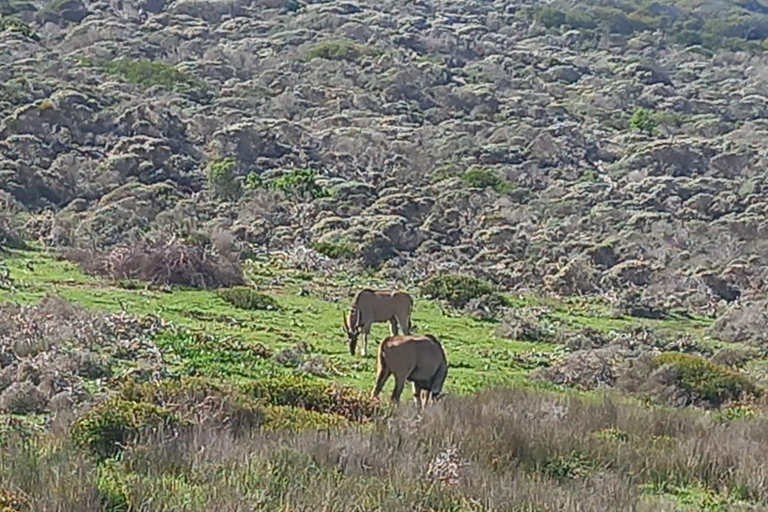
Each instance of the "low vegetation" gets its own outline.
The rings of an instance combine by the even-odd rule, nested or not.
[[[197,243],[192,241],[184,241],[171,237],[160,236],[155,238],[146,238],[134,244],[101,251],[83,249],[66,251],[64,255],[69,260],[78,263],[86,273],[116,280],[133,279],[160,286],[180,285],[203,289],[235,286],[244,284],[243,270],[237,256],[214,247],[209,240],[201,240]]]
[[[352,61],[356,61],[364,57],[377,55],[382,52],[376,48],[364,45],[350,40],[342,39],[332,39],[319,42],[313,46],[307,55],[307,60],[318,59]]]
[[[426,296],[444,301],[452,307],[460,309],[465,307],[471,300],[486,296],[497,296],[502,302],[506,302],[505,298],[501,296],[497,288],[491,284],[483,280],[466,275],[454,274],[432,277],[425,281],[421,288],[421,292]]]
[[[35,510],[45,503],[55,503],[75,512],[101,511],[105,499],[119,510],[140,510],[152,504],[155,510],[206,510],[256,506],[285,511],[316,506],[319,501],[331,500],[336,510],[411,510],[422,506],[441,511],[461,509],[498,510],[552,509],[561,511],[666,510],[689,506],[693,510],[748,510],[767,498],[760,476],[766,427],[762,419],[723,420],[703,417],[691,410],[645,409],[606,398],[587,400],[529,391],[492,390],[470,398],[448,398],[417,421],[410,414],[398,414],[373,428],[327,423],[322,414],[281,407],[279,414],[287,431],[256,431],[250,436],[229,436],[222,427],[200,426],[173,434],[159,431],[143,436],[140,442],[126,446],[119,459],[84,459],[73,446],[49,433],[34,445],[15,435],[6,438],[4,454],[0,459],[0,486],[29,497],[29,505]],[[313,425],[296,432],[303,420]],[[265,491],[254,496],[254,485]]]
[[[197,92],[205,90],[206,86],[204,81],[185,72],[172,65],[160,61],[144,60],[134,60],[123,58],[112,60],[102,60],[86,58],[81,60],[81,66],[98,68],[108,74],[120,77],[133,84],[143,87],[159,86],[169,90],[184,92]]]
[[[248,310],[275,310],[279,309],[279,305],[275,299],[268,295],[257,292],[249,287],[239,287],[229,288],[220,290],[219,295],[230,304],[238,308]]]

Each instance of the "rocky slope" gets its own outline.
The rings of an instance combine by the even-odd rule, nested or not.
[[[768,23],[760,4],[677,5],[608,3],[599,7],[564,3],[542,8],[524,1],[349,1],[311,2],[295,0],[60,0],[47,4],[4,0],[0,50],[0,197],[6,209],[0,220],[7,241],[22,235],[56,247],[110,249],[159,231],[189,238],[198,233],[227,239],[250,251],[312,247],[328,255],[411,279],[458,268],[487,277],[509,289],[533,288],[560,294],[600,293],[633,307],[715,314],[733,301],[750,301],[766,292],[768,109],[768,61],[758,45]]]

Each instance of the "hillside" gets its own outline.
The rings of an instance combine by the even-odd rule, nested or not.
[[[88,0],[0,0],[0,445],[0,511],[90,511],[415,510],[463,511],[768,510],[765,479],[768,348],[768,4],[750,1],[522,1]],[[414,331],[436,335],[447,349],[450,366],[445,399],[417,417],[408,387],[397,412],[384,401],[371,403],[375,358],[349,355],[340,319],[361,287],[399,287],[414,295]],[[374,326],[374,344],[389,331],[381,324]]]

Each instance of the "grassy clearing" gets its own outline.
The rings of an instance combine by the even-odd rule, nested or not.
[[[210,343],[195,342],[192,337],[164,335],[158,341],[161,346],[173,347],[182,357],[177,366],[181,372],[200,373],[224,379],[247,380],[275,371],[275,363],[256,357],[243,357],[251,347],[262,345],[274,350],[288,349],[299,343],[309,344],[311,354],[322,356],[330,367],[333,380],[359,388],[370,388],[375,370],[375,357],[349,356],[340,324],[354,289],[373,280],[340,276],[333,280],[296,271],[280,269],[263,262],[252,262],[247,267],[247,275],[256,286],[256,291],[277,304],[279,308],[247,310],[233,305],[215,291],[175,288],[171,290],[110,281],[85,275],[73,264],[37,251],[13,251],[6,261],[16,290],[0,290],[0,300],[27,303],[37,302],[47,293],[55,293],[69,301],[94,309],[112,312],[125,311],[140,315],[153,313],[194,333],[210,333],[226,340],[218,350]],[[552,344],[500,339],[493,334],[496,324],[447,314],[438,302],[417,296],[413,318],[416,332],[434,333],[446,344],[451,366],[448,385],[451,392],[463,394],[494,385],[543,386],[538,382],[529,382],[526,377],[530,369],[515,363],[514,354],[550,354],[555,348]],[[613,318],[604,307],[584,301],[561,302],[530,297],[516,297],[509,300],[516,307],[536,305],[551,308],[550,316],[565,327],[589,326],[602,330],[618,329],[631,325],[646,324],[677,332],[689,332],[701,338],[706,322],[680,319],[661,321]],[[388,325],[375,324],[371,339],[380,339],[388,334]]]
[[[210,333],[226,340],[218,350],[210,343],[197,342],[190,336],[162,336],[158,342],[182,355],[178,365],[181,372],[205,374],[223,379],[248,380],[275,371],[275,363],[256,357],[243,357],[251,347],[262,345],[274,350],[287,349],[306,342],[312,355],[319,355],[327,361],[333,380],[359,388],[370,388],[375,370],[375,357],[349,356],[341,328],[341,318],[356,288],[372,282],[359,277],[340,276],[333,280],[296,271],[282,270],[263,262],[251,262],[246,271],[259,293],[274,301],[280,308],[248,310],[233,305],[215,291],[176,288],[172,290],[125,284],[84,275],[75,265],[36,251],[15,251],[5,260],[15,285],[15,291],[0,290],[0,300],[32,304],[48,293],[55,293],[69,301],[94,309],[112,312],[123,310],[138,315],[155,314],[192,332]],[[447,347],[451,368],[448,385],[451,392],[463,394],[494,385],[543,386],[526,378],[529,368],[515,362],[514,354],[538,355],[552,353],[553,344],[500,339],[494,335],[495,323],[446,314],[438,302],[417,295],[413,317],[415,331],[436,334]],[[618,329],[629,325],[646,324],[677,332],[686,331],[700,337],[706,324],[699,321],[673,320],[659,321],[613,318],[604,307],[585,301],[562,302],[518,296],[509,300],[516,307],[536,305],[550,307],[551,317],[566,327],[590,326],[602,330]],[[388,325],[375,323],[371,339],[380,339],[388,334]]]

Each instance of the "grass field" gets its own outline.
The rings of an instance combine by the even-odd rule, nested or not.
[[[375,357],[350,356],[341,328],[341,317],[359,287],[389,285],[364,276],[320,275],[282,267],[277,260],[249,261],[245,266],[250,286],[274,299],[278,309],[243,310],[228,303],[219,291],[153,287],[137,282],[116,282],[85,275],[76,265],[39,250],[10,251],[2,261],[9,271],[11,285],[0,288],[0,302],[34,305],[50,294],[92,310],[159,316],[171,326],[155,337],[171,376],[193,378],[191,387],[131,388],[117,392],[118,400],[83,422],[57,429],[44,414],[4,415],[5,425],[0,431],[0,512],[35,510],[79,512],[301,510],[353,511],[430,510],[461,512],[485,510],[535,511],[680,510],[765,510],[768,494],[761,467],[768,427],[759,415],[729,418],[719,413],[643,406],[636,400],[613,393],[573,391],[530,378],[530,372],[563,356],[564,348],[556,343],[510,340],[495,335],[497,322],[474,320],[412,290],[415,297],[414,328],[440,337],[448,354],[451,369],[445,388],[452,396],[424,417],[413,417],[411,406],[362,426],[331,427],[345,414],[342,405],[324,402],[332,414],[284,406],[296,398],[285,394],[262,410],[243,391],[298,374],[312,382],[347,385],[366,397],[375,379]],[[699,343],[715,348],[727,346],[706,337],[709,320],[680,317],[660,321],[618,317],[597,300],[517,296],[508,298],[516,308],[545,307],[547,322],[563,333],[588,327],[604,332],[642,325],[670,333],[688,333]],[[160,430],[142,436],[112,457],[94,459],[71,441],[112,434],[118,420],[142,428],[158,414],[169,417],[181,431],[171,438]],[[212,424],[178,425],[212,395],[217,408],[246,425],[266,419],[274,428],[233,435]],[[305,343],[305,358],[320,357],[325,375],[298,370],[295,363],[263,355],[263,347],[274,353]],[[128,374],[139,362],[123,356],[110,379],[86,377],[86,388],[101,392]],[[388,332],[387,324],[376,324],[372,333],[370,353]],[[13,425],[38,426],[38,435]]]
[[[75,264],[54,258],[42,252],[14,251],[6,261],[16,290],[0,290],[0,300],[31,304],[48,294],[55,294],[86,307],[113,312],[122,310],[139,315],[152,313],[189,330],[239,339],[238,345],[246,355],[249,347],[259,343],[277,350],[305,342],[311,346],[311,354],[323,356],[329,364],[335,381],[366,389],[372,386],[375,375],[375,352],[378,341],[389,333],[389,324],[373,324],[368,357],[350,356],[341,327],[342,315],[347,311],[355,290],[376,283],[369,280],[342,276],[332,279],[288,269],[280,269],[265,262],[250,262],[248,276],[257,289],[275,298],[281,309],[277,311],[246,311],[230,305],[216,291],[152,289],[137,283],[118,283],[84,275]],[[540,358],[554,357],[554,344],[502,339],[494,335],[496,322],[482,321],[449,313],[437,302],[416,295],[413,322],[415,332],[434,334],[444,343],[450,360],[450,375],[446,390],[464,395],[493,385],[544,385],[530,382],[526,377],[530,370],[515,357]],[[550,320],[561,329],[575,329],[588,326],[604,331],[642,324],[673,332],[688,332],[701,339],[708,323],[704,320],[675,319],[660,321],[613,317],[605,306],[581,300],[560,301],[533,297],[512,297],[513,304],[548,307]],[[223,379],[253,379],[264,373],[266,361],[251,357],[234,358],[227,354],[183,345],[183,340],[166,339],[160,341],[184,356],[178,364],[187,369]]]

